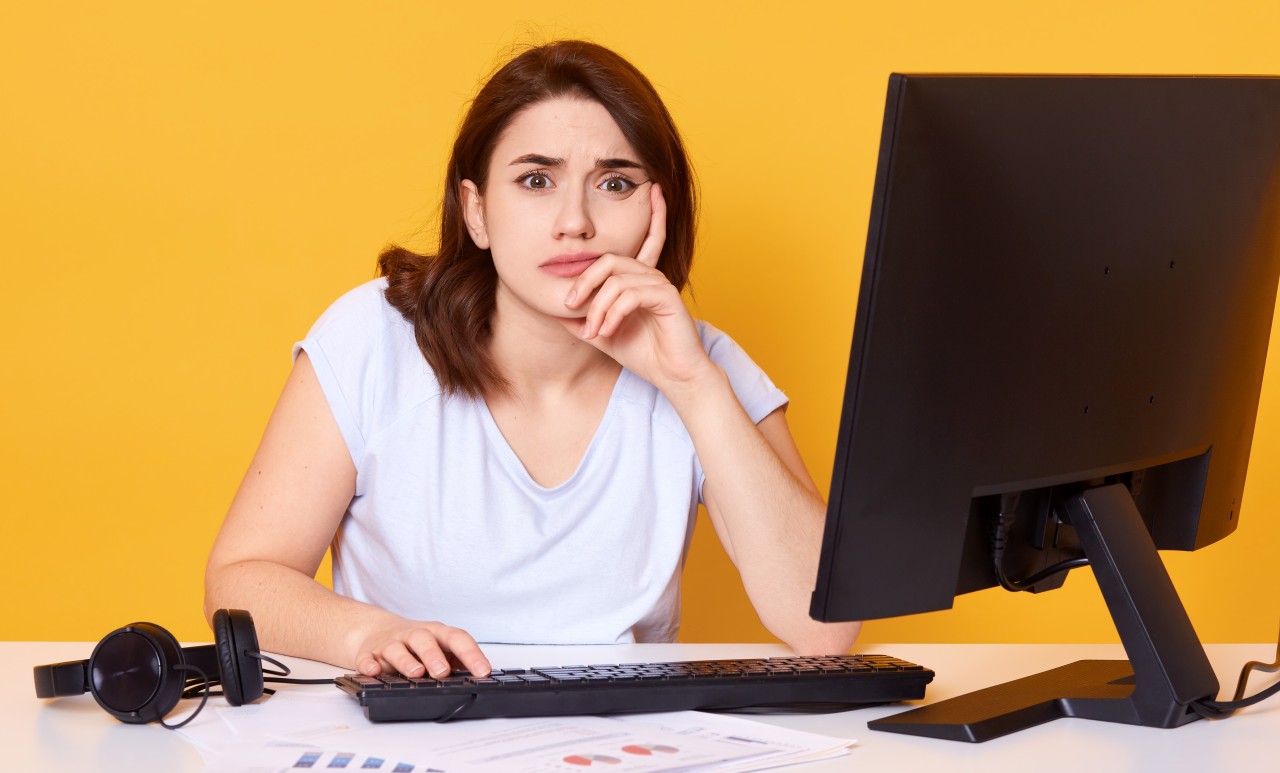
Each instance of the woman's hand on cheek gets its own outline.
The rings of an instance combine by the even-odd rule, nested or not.
[[[668,385],[692,382],[714,366],[707,355],[679,292],[656,267],[665,242],[666,230],[666,206],[658,185],[653,183],[649,197],[651,216],[648,232],[636,256],[603,255],[575,280],[564,302],[569,310],[587,309],[585,319],[563,319],[567,329],[661,389]]]

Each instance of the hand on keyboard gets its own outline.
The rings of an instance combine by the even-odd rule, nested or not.
[[[466,631],[438,622],[421,622],[397,618],[392,622],[375,630],[359,645],[355,661],[357,670],[363,675],[372,676],[391,673],[414,677],[433,676],[448,676],[455,667],[480,676],[490,673],[491,665],[475,641]]]

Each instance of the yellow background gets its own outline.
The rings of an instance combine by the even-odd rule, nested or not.
[[[686,138],[701,181],[704,204],[694,281],[696,312],[732,333],[791,396],[790,421],[812,473],[824,490],[829,482],[887,77],[891,71],[1280,73],[1280,5],[1273,0],[1029,2],[638,2],[488,0],[484,2],[266,3],[260,2],[6,3],[0,13],[0,331],[0,425],[4,432],[0,639],[92,640],[129,621],[152,620],[193,641],[210,637],[200,612],[204,558],[290,365],[289,349],[333,298],[374,275],[374,255],[390,240],[428,247],[447,151],[466,101],[512,43],[585,36],[624,53],[657,83]],[[1201,638],[1213,642],[1270,640],[1280,613],[1273,562],[1280,547],[1280,384],[1274,335],[1241,526],[1234,537],[1196,554],[1165,554]],[[1060,592],[1035,598],[989,590],[963,598],[952,611],[867,625],[864,641],[1115,641],[1089,573],[1079,571]],[[683,637],[690,641],[768,640],[704,521],[687,572]]]

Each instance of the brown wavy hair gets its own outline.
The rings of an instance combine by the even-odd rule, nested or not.
[[[597,44],[569,39],[528,49],[497,70],[480,90],[462,122],[447,168],[438,253],[433,256],[418,254],[399,246],[390,246],[378,257],[381,274],[387,277],[386,298],[413,326],[417,343],[445,393],[479,398],[491,390],[504,390],[508,386],[489,353],[490,321],[495,307],[497,276],[489,251],[478,248],[470,238],[463,216],[461,194],[462,180],[471,180],[484,192],[490,158],[500,136],[516,115],[533,105],[560,96],[576,96],[593,100],[605,107],[638,155],[652,179],[660,184],[668,207],[666,240],[657,267],[677,289],[685,289],[692,262],[696,217],[696,188],[683,143],[667,109],[649,80],[623,57]]]

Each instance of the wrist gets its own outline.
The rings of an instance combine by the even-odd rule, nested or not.
[[[731,400],[735,405],[737,400],[725,371],[708,358],[704,366],[687,378],[667,380],[657,385],[659,389],[682,417],[706,410],[716,404]]]
[[[370,642],[380,637],[381,632],[395,627],[408,621],[398,615],[378,607],[358,602],[362,608],[354,615],[343,639],[343,645],[347,657],[354,662],[361,654],[371,649]]]

